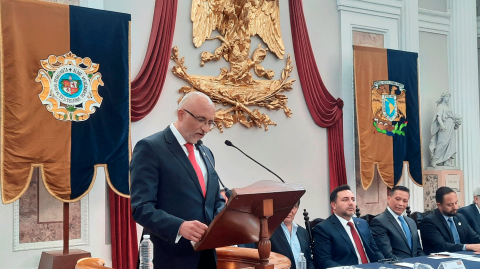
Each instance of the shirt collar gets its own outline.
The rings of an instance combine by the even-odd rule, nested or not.
[[[480,209],[476,203],[475,205],[476,207],[480,214]]]
[[[442,214],[442,216],[446,219],[444,220],[448,222],[448,219],[451,218],[452,218],[452,222],[453,221],[453,217],[446,216]]]
[[[171,123],[170,126],[170,128],[175,137],[180,145],[182,146],[186,144],[187,142],[178,130],[174,125],[174,123]]]
[[[394,217],[394,218],[398,219],[399,216],[402,216],[397,214],[388,206],[387,205],[387,209]]]
[[[336,214],[335,215],[339,220],[341,222],[342,226],[347,226],[347,223],[349,222],[354,223],[353,221],[353,217],[348,221],[343,218],[339,216]]]

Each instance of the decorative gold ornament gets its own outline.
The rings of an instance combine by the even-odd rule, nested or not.
[[[70,52],[60,56],[51,55],[45,60],[40,60],[41,66],[44,68],[39,70],[35,82],[41,82],[43,86],[43,90],[39,95],[40,100],[49,112],[51,112],[56,119],[64,121],[84,121],[88,119],[101,105],[103,99],[98,93],[98,87],[104,85],[99,72],[99,64],[93,63],[91,59],[87,57],[83,59]]]
[[[279,0],[192,0],[191,18],[193,22],[193,42],[196,47],[201,46],[205,40],[219,39],[222,43],[213,53],[205,51],[201,53],[201,66],[212,60],[219,61],[222,57],[230,64],[230,68],[221,68],[219,76],[210,76],[190,75],[186,73],[187,68],[184,64],[184,58],[179,58],[178,48],[174,46],[171,57],[177,64],[172,70],[175,75],[189,82],[191,86],[182,87],[179,91],[185,94],[192,91],[199,91],[205,93],[216,103],[220,103],[231,108],[225,109],[216,110],[215,121],[220,131],[223,132],[223,126],[228,128],[239,122],[249,128],[255,125],[268,131],[268,125],[277,125],[266,114],[262,114],[258,109],[250,110],[248,106],[256,106],[265,107],[271,110],[278,110],[283,109],[287,117],[291,117],[292,112],[287,106],[288,98],[280,93],[286,90],[292,90],[292,83],[296,80],[288,80],[293,67],[292,62],[288,54],[286,65],[279,80],[271,80],[275,74],[274,70],[265,69],[260,63],[264,60],[269,49],[281,59],[285,53],[280,29]],[[249,59],[251,38],[255,33],[259,35],[269,48],[263,48],[260,43]],[[222,34],[211,38],[211,32],[216,29]],[[267,79],[255,80],[251,71],[252,67],[257,77],[264,77]]]

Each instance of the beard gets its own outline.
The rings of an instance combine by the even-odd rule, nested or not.
[[[450,217],[456,216],[457,212],[457,210],[454,210],[447,212],[448,211],[442,212],[445,216]]]

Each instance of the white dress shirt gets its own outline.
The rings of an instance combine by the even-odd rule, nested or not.
[[[404,233],[404,234],[406,238],[406,234],[400,221],[399,218],[400,215],[398,215],[392,210],[387,206],[387,210],[391,213],[400,227]],[[408,224],[407,225],[408,227]]]
[[[203,159],[200,154],[204,154],[198,151],[197,146],[196,148],[194,144],[194,148],[195,158],[198,164],[199,165],[203,175],[205,183],[205,187],[207,186],[208,178],[208,173],[205,162],[204,163]],[[170,128],[172,132],[176,138],[178,142],[184,151],[188,159],[188,151],[185,145],[187,142],[174,125],[174,123],[170,124]]]
[[[364,249],[365,255],[367,258],[368,262],[370,262],[364,246],[363,242],[352,218],[348,221],[341,217],[335,214],[336,218],[337,217],[347,233],[355,250],[358,260],[358,264],[362,264],[362,261],[359,253],[352,235],[350,226],[348,226],[348,222],[350,222],[354,224],[354,227],[358,234],[361,242]]]
[[[290,234],[290,232],[285,224],[282,221],[281,226],[281,227],[286,237],[292,251],[294,257],[294,261],[292,261],[292,264],[295,264],[298,268],[297,261],[301,252],[301,248],[297,234],[298,225],[294,222],[292,222],[292,230]]]

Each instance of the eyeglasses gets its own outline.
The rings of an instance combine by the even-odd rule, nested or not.
[[[210,130],[216,127],[216,123],[213,121],[208,121],[204,118],[202,117],[198,117],[192,114],[192,113],[185,109],[182,109],[196,119],[197,121],[203,125],[209,126]]]

